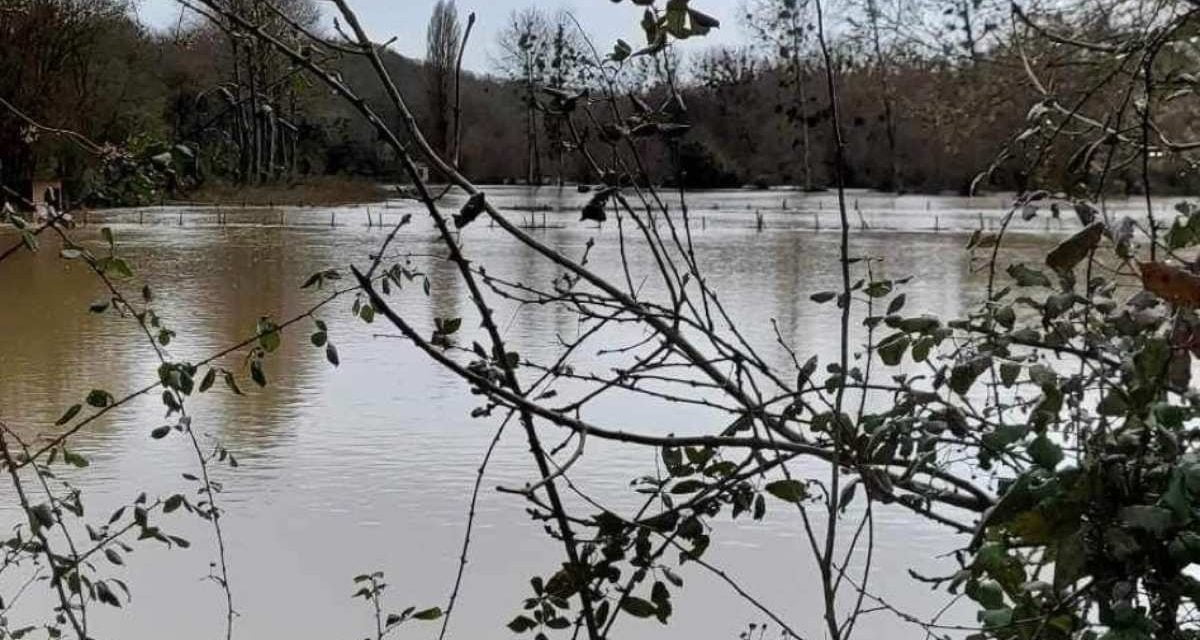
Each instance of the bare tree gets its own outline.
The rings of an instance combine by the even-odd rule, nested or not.
[[[454,0],[438,0],[429,21],[427,32],[425,71],[431,121],[431,143],[439,152],[450,156],[450,117],[453,79],[462,39],[462,28],[459,22],[457,9]]]
[[[526,154],[526,179],[529,184],[540,184],[542,174],[537,121],[537,91],[547,69],[550,50],[549,26],[545,16],[536,6],[512,12],[507,28],[501,34],[499,40],[502,51],[500,63],[502,71],[519,86],[525,106]]]
[[[807,60],[805,50],[809,45],[807,38],[810,25],[805,14],[808,9],[807,3],[799,0],[758,0],[754,6],[747,7],[744,15],[746,23],[759,37],[760,42],[766,43],[776,56],[780,67],[786,72],[781,75],[781,87],[792,90],[794,103],[787,113],[799,129],[801,153],[801,164],[804,190],[810,190],[814,188],[811,154],[812,147],[809,130]]]

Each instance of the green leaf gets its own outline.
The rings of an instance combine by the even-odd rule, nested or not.
[[[1007,388],[1011,388],[1016,382],[1022,369],[1019,364],[1009,362],[1005,362],[1000,365],[1000,376],[1002,384]]]
[[[259,320],[256,328],[256,332],[259,336],[258,341],[259,345],[268,353],[274,352],[280,346],[281,340],[281,336],[276,324],[268,318],[264,317]]]
[[[1002,587],[996,582],[992,580],[973,580],[968,583],[965,591],[966,595],[986,609],[998,609],[1004,606],[1004,593]]]
[[[114,400],[113,396],[106,391],[97,389],[91,391],[88,395],[86,399],[87,404],[93,407],[100,408],[104,408],[112,404]]]
[[[785,479],[768,483],[764,488],[774,496],[786,502],[794,503],[798,503],[806,497],[807,493],[806,487],[802,482],[792,479]]]
[[[199,388],[199,392],[202,393],[206,392],[212,386],[215,381],[216,370],[212,368],[209,368],[201,382]]]
[[[1172,524],[1172,514],[1170,510],[1161,507],[1148,505],[1131,505],[1120,510],[1120,518],[1126,525],[1132,528],[1142,530],[1160,538]]]
[[[168,435],[172,426],[166,425],[155,428],[150,434],[153,439],[161,439]]]
[[[951,389],[961,395],[966,395],[971,387],[981,374],[989,369],[992,362],[991,358],[987,356],[979,356],[953,366],[948,383]]]
[[[415,612],[412,617],[419,620],[436,620],[442,616],[442,610],[438,607],[434,607]]]
[[[1017,282],[1018,286],[1027,287],[1031,286],[1050,287],[1052,282],[1040,271],[1032,269],[1022,263],[1018,263],[1008,266],[1007,273]]]
[[[456,228],[462,229],[476,219],[479,215],[485,211],[485,197],[483,192],[478,192],[471,195],[458,214],[453,215],[453,220],[455,224]]]
[[[688,494],[697,492],[705,488],[706,484],[700,480],[688,479],[679,482],[674,485],[671,490],[671,494]]]
[[[1046,264],[1056,271],[1063,272],[1070,271],[1091,252],[1102,238],[1105,227],[1103,223],[1098,221],[1091,224],[1059,244],[1050,251],[1046,258]]]
[[[822,304],[834,299],[838,294],[833,291],[823,291],[811,295],[810,299],[818,304]]]
[[[890,294],[893,289],[893,283],[889,280],[871,282],[865,289],[865,293],[871,298],[878,298]]]
[[[78,468],[83,468],[89,466],[89,462],[83,457],[64,448],[62,452],[64,462]]]
[[[250,364],[250,372],[252,380],[261,387],[266,387],[267,382],[263,368],[261,359],[253,359]]]
[[[227,387],[236,395],[244,395],[237,383],[236,379],[232,373],[226,370],[223,377]]]
[[[336,367],[339,365],[340,361],[337,349],[332,343],[327,343],[325,350],[325,354],[327,359],[332,365]]]
[[[877,351],[882,361],[889,366],[896,366],[901,362],[902,358],[910,343],[909,337],[902,333],[893,335],[881,342],[877,348]]]
[[[82,408],[82,404],[76,404],[68,408],[64,413],[55,423],[56,426],[62,426],[69,422],[79,413]]]
[[[656,607],[649,601],[633,596],[628,596],[622,601],[621,608],[631,615],[638,618],[646,618],[655,615],[656,611]]]
[[[607,57],[614,62],[620,62],[628,58],[632,54],[633,50],[631,46],[625,41],[621,39],[618,39],[611,54]]]
[[[180,494],[176,494],[169,497],[164,503],[163,512],[166,513],[172,513],[184,504],[184,497]]]
[[[1061,447],[1052,441],[1044,434],[1040,434],[1027,446],[1027,451],[1035,463],[1048,470],[1053,471],[1062,460],[1064,456]]]
[[[523,615],[519,615],[507,624],[508,628],[515,633],[522,633],[533,629],[537,627],[537,623],[532,619]]]
[[[1054,560],[1054,573],[1053,582],[1055,589],[1060,591],[1072,585],[1084,575],[1087,553],[1082,531],[1075,531],[1070,535],[1060,539],[1057,545]]]

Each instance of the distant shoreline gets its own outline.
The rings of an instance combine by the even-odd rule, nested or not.
[[[330,206],[374,203],[384,201],[394,196],[394,192],[385,185],[371,179],[337,176],[311,176],[296,181],[257,185],[241,185],[223,182],[206,184],[177,198],[166,199],[163,204],[189,204],[253,206]]]

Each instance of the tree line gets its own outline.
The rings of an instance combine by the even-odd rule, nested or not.
[[[42,177],[63,177],[72,193],[98,201],[136,202],[157,199],[211,180],[243,185],[296,181],[312,175],[347,175],[386,180],[400,175],[394,155],[350,109],[257,39],[222,30],[200,7],[185,5],[175,26],[158,32],[139,24],[129,0],[23,0],[0,21],[0,112],[0,180],[14,189]],[[384,48],[380,54],[391,76],[411,91],[412,114],[437,149],[482,181],[551,184],[587,181],[588,165],[571,148],[561,102],[612,89],[649,106],[670,102],[691,132],[667,152],[645,148],[649,173],[691,187],[789,186],[816,190],[831,187],[835,146],[829,136],[830,101],[821,91],[821,65],[812,28],[811,5],[795,0],[753,0],[719,26],[751,34],[748,46],[714,47],[684,56],[667,45],[661,55],[628,57],[642,43],[621,41],[615,51],[589,40],[571,16],[533,6],[513,12],[493,43],[469,40],[475,17],[464,18],[453,2],[439,2],[430,18],[426,60],[409,59]],[[1005,8],[976,0],[887,3],[855,0],[840,7],[828,42],[846,121],[847,185],[884,190],[929,192],[1027,188],[1070,167],[1072,150],[1054,147],[1052,161],[1031,176],[1017,136],[1042,98],[1026,76],[1029,63],[1055,75],[1058,86],[1090,86],[1095,70],[1079,67],[1062,74],[1054,40],[1019,43]],[[237,0],[263,34],[286,44],[325,34],[315,5],[307,0]],[[163,179],[158,183],[115,182],[72,142],[29,128],[26,119],[79,133],[126,154],[125,160],[157,163]],[[384,118],[400,118],[362,59],[331,48],[320,53],[322,63],[353,84]],[[1196,186],[1195,174],[1186,163],[1158,162],[1150,169],[1155,187],[1177,192]],[[463,48],[490,46],[498,53],[488,74],[460,70]],[[598,116],[580,126],[583,139],[603,142],[624,125]],[[1141,192],[1137,166],[1118,167],[1107,188],[1115,192]],[[593,73],[598,61],[621,59],[620,87]],[[1101,15],[1088,15],[1087,29],[1099,35],[1119,29]],[[981,184],[973,181],[1003,147],[1012,151]]]

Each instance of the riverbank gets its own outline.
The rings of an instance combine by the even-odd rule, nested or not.
[[[386,186],[368,179],[337,176],[311,176],[298,181],[251,186],[226,183],[208,183],[176,200],[166,203],[261,206],[333,206],[381,202],[393,194]]]

